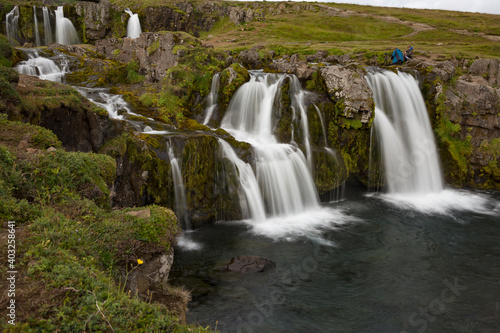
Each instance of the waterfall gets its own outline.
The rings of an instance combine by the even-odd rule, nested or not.
[[[37,10],[36,6],[33,6],[34,24],[35,43],[35,44],[37,47],[41,46],[41,44],[39,32],[37,14]]]
[[[28,55],[29,59],[25,61],[20,62],[15,68],[19,73],[38,77],[42,79],[52,81],[61,82],[64,76],[65,72],[60,69],[53,60],[40,56],[36,50],[28,50]]]
[[[171,166],[174,185],[175,201],[176,205],[175,212],[179,221],[186,231],[192,229],[190,220],[188,214],[186,199],[185,189],[182,177],[182,173],[179,164],[178,159],[175,155],[172,147],[169,143],[168,148],[168,153],[170,161]]]
[[[125,37],[129,37],[134,39],[139,37],[142,32],[142,31],[139,18],[137,12],[136,14],[132,13],[129,9],[125,9],[125,12],[130,16],[128,21],[127,28],[127,36]]]
[[[316,110],[321,123],[322,129],[323,138],[324,142],[324,146],[327,147],[327,141],[326,130],[322,114],[318,107],[315,104],[314,106]]]
[[[410,74],[402,73],[396,74],[390,71],[368,73],[367,79],[373,92],[376,107],[374,125],[380,145],[384,171],[389,193],[409,193],[422,194],[440,192],[443,188],[443,184],[439,160],[433,134],[426,107],[417,82]]]
[[[274,99],[280,86],[284,82],[285,75],[267,74],[252,74],[250,81],[241,86],[237,91],[230,102],[226,113],[222,121],[221,127],[233,135],[237,140],[250,142],[253,146],[256,154],[255,168],[257,181],[267,216],[286,216],[299,214],[309,209],[319,208],[319,200],[307,161],[303,153],[294,145],[290,144],[278,143],[272,132],[274,125],[272,120]],[[292,103],[295,110],[300,110],[302,120],[307,125],[307,116],[305,112],[304,95],[299,86],[295,86],[292,91]],[[294,76],[289,76],[294,83]],[[261,208],[253,207],[257,211]],[[238,168],[240,174],[242,169]]]
[[[227,110],[221,124],[222,128],[227,129],[236,134],[237,138],[240,137],[242,141],[253,141],[267,143],[276,143],[276,139],[272,133],[272,119],[273,103],[278,88],[286,76],[274,74],[267,74],[265,75],[253,75],[249,81],[241,86],[236,92],[230,102]]]
[[[123,120],[125,115],[129,115],[138,117],[142,117],[138,114],[134,113],[131,109],[129,105],[124,99],[122,95],[112,94],[108,93],[105,88],[92,88],[74,87],[76,90],[90,101],[98,106],[103,108],[108,112],[109,118]],[[129,121],[138,131],[142,132],[142,123],[139,127],[139,122]],[[150,134],[163,134],[152,130],[147,132]]]
[[[54,42],[50,17],[50,13],[48,8],[47,7],[43,7],[43,11],[44,29],[45,41],[45,45],[48,45]]]
[[[217,106],[218,93],[219,85],[219,79],[220,75],[221,74],[217,73],[212,77],[211,89],[207,99],[207,105],[205,118],[203,122],[203,125],[207,125],[211,118],[213,113],[215,110]]]
[[[65,45],[76,44],[80,43],[78,35],[75,28],[72,23],[69,19],[64,17],[63,6],[59,6],[55,12],[56,16],[56,43]]]
[[[18,21],[19,21],[20,12],[18,6],[14,6],[14,8],[7,14],[6,15],[6,36],[9,40],[11,43],[18,39],[19,35],[18,33],[19,29]]]
[[[301,88],[301,85],[299,80],[295,75],[291,76],[291,84],[290,86],[292,94],[292,109],[294,113],[294,117],[296,117],[296,111],[300,112],[300,116],[303,134],[307,161],[307,165],[310,171],[312,170],[312,155],[309,136],[309,128],[308,123],[307,112],[305,102],[307,92]]]
[[[240,197],[240,204],[244,218],[250,218],[256,222],[266,220],[266,215],[263,200],[260,191],[259,186],[252,169],[250,165],[239,159],[235,152],[228,143],[221,139],[218,139],[222,154],[222,158],[227,158],[236,169],[239,176],[240,186],[244,194],[244,195]]]

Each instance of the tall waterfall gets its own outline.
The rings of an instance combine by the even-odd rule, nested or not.
[[[247,141],[253,145],[256,155],[256,176],[265,209],[266,216],[286,216],[299,214],[307,210],[320,207],[318,197],[307,161],[302,151],[292,144],[279,143],[273,133],[273,105],[278,89],[286,76],[273,74],[253,74],[250,81],[241,86],[231,100],[221,126],[235,137],[238,141]],[[296,87],[293,95],[299,97],[291,101],[295,110],[300,110],[302,119],[307,122],[304,101],[301,95],[300,87]],[[259,210],[258,206],[253,208],[255,212]],[[243,167],[238,167],[241,174]],[[247,197],[247,201],[251,204],[251,200]]]
[[[211,89],[207,99],[207,103],[205,119],[204,120],[203,125],[207,125],[211,118],[215,109],[216,109],[218,96],[219,82],[220,75],[221,74],[217,73],[212,77]]]
[[[176,204],[175,208],[175,212],[181,224],[187,231],[192,229],[190,220],[188,214],[186,199],[185,188],[182,177],[182,173],[179,164],[178,159],[175,155],[172,147],[169,143],[168,148],[168,153],[170,161],[174,185],[175,200]]]
[[[78,35],[75,28],[72,23],[69,19],[64,17],[63,6],[59,6],[55,12],[56,16],[56,43],[65,45],[76,44],[80,43]]]
[[[375,113],[374,126],[381,148],[382,161],[389,193],[412,193],[419,194],[434,193],[443,190],[443,183],[439,160],[433,134],[426,107],[417,82],[410,74],[402,73],[396,74],[390,71],[368,73],[367,79],[374,94],[376,109]]]
[[[37,7],[35,6],[33,6],[34,24],[35,43],[35,44],[37,47],[41,46],[38,23],[37,14]]]
[[[137,13],[135,14],[131,11],[128,8],[124,11],[130,16],[127,25],[127,37],[134,38],[134,39],[139,37],[142,32],[142,31],[139,18]]]
[[[18,24],[20,13],[18,6],[16,6],[7,14],[6,15],[6,35],[9,40],[11,43],[19,37],[18,30],[19,32],[19,26]]]
[[[44,30],[45,40],[45,45],[48,45],[54,42],[52,27],[51,22],[49,9],[47,7],[43,7],[42,11],[43,11]]]

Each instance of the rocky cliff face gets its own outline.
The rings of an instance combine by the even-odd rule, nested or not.
[[[500,90],[497,85],[500,83],[499,60],[477,59],[469,65],[467,62],[452,61],[436,62],[413,60],[409,65],[418,69],[422,76],[430,113],[436,135],[446,181],[457,186],[467,186],[492,189],[500,189],[500,170],[497,162],[500,155]]]
[[[97,51],[103,54],[108,58],[117,60],[121,62],[127,63],[131,61],[135,61],[139,64],[141,73],[145,75],[148,80],[152,82],[157,82],[164,78],[167,70],[177,64],[177,57],[174,53],[174,45],[183,43],[182,35],[178,33],[142,33],[138,39],[126,38],[120,39],[112,38],[100,40],[96,42]]]

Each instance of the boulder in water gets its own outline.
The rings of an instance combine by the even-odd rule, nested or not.
[[[268,259],[263,257],[243,255],[232,258],[226,268],[229,271],[233,272],[237,272],[245,274],[246,273],[250,273],[263,272],[276,266],[275,263]]]

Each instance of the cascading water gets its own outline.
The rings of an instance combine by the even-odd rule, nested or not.
[[[323,136],[324,146],[327,147],[327,140],[325,124],[323,118],[322,114],[319,108],[315,105],[314,106],[316,110],[321,123],[322,128],[322,132]]]
[[[18,39],[19,35],[18,30],[19,32],[19,26],[18,24],[20,13],[18,6],[16,6],[7,14],[6,15],[6,36],[9,40],[11,43]]]
[[[203,125],[207,125],[211,118],[217,106],[218,93],[219,85],[219,79],[220,75],[221,74],[217,73],[212,77],[211,89],[207,99],[207,105],[205,118],[203,122]]]
[[[305,100],[307,96],[308,92],[301,88],[300,80],[294,75],[289,78],[291,78],[290,89],[292,93],[292,104],[291,106],[294,113],[294,118],[297,118],[296,112],[300,113],[301,124],[303,133],[305,149],[306,153],[307,165],[310,172],[312,169],[312,155],[309,137],[309,129],[307,113],[306,107]]]
[[[134,39],[139,37],[142,32],[142,31],[139,18],[137,13],[135,14],[131,11],[128,8],[124,11],[130,16],[127,25],[127,36],[125,37],[129,37]]]
[[[76,44],[80,43],[79,37],[73,24],[69,19],[64,17],[63,6],[59,6],[55,12],[56,18],[56,43],[66,45]]]
[[[250,165],[241,160],[236,154],[230,145],[222,139],[219,139],[219,143],[221,150],[222,158],[227,158],[237,170],[239,176],[240,186],[241,190],[245,193],[240,198],[240,207],[242,207],[243,218],[250,218],[255,222],[266,220],[266,214],[263,201],[257,180]]]
[[[43,11],[44,31],[45,41],[45,45],[48,45],[54,42],[53,34],[49,9],[47,7],[43,7],[42,11]]]
[[[278,143],[276,138],[273,134],[273,104],[278,89],[286,76],[273,74],[253,74],[250,81],[241,86],[235,94],[222,121],[222,127],[234,136],[237,140],[250,142],[253,146],[256,154],[256,178],[258,182],[266,213],[269,217],[296,215],[310,209],[314,209],[319,207],[318,197],[306,159],[301,151],[295,145]],[[296,109],[305,110],[305,106],[300,104],[303,100],[298,86],[293,96],[299,96],[294,103]],[[306,115],[304,111],[301,116],[305,122]],[[247,202],[251,203],[247,195]],[[255,207],[250,209],[258,211]]]
[[[38,77],[42,79],[47,80],[58,82],[61,82],[65,74],[65,72],[51,59],[39,56],[38,52],[35,50],[27,50],[29,59],[25,61],[20,62],[16,67],[16,69],[19,73]]]
[[[410,74],[402,73],[396,74],[390,71],[371,72],[366,76],[373,92],[376,106],[374,125],[381,147],[382,161],[389,193],[411,193],[418,194],[435,193],[443,190],[443,183],[438,155],[434,138],[426,107],[417,82]]]
[[[108,113],[110,118],[123,120],[125,115],[132,115],[137,117],[141,117],[132,111],[129,105],[123,98],[121,95],[112,94],[108,93],[105,88],[92,88],[74,87],[77,91],[93,103],[105,109]],[[137,130],[142,131],[143,126],[135,126]],[[156,134],[151,129],[151,134]]]
[[[168,148],[168,153],[170,161],[174,185],[175,201],[176,203],[175,208],[175,212],[178,219],[185,230],[190,230],[192,229],[190,220],[188,214],[186,199],[185,189],[182,177],[182,173],[179,164],[178,159],[175,155],[172,147],[169,143]]]
[[[33,6],[34,24],[35,43],[35,44],[37,47],[41,46],[41,42],[39,32],[38,22],[37,15],[37,10],[36,6]]]

